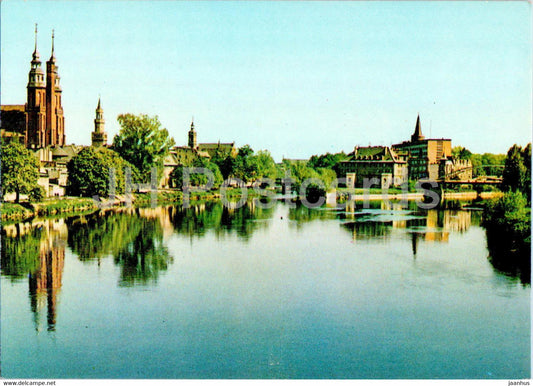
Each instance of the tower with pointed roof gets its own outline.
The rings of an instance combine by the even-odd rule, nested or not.
[[[60,79],[54,53],[54,33],[52,30],[52,50],[50,59],[46,63],[46,81],[45,75],[42,69],[39,53],[37,49],[37,23],[35,29],[35,47],[32,58],[27,89],[27,102],[25,106],[26,118],[26,132],[25,141],[26,147],[36,149],[43,148],[49,146],[61,146],[65,145],[65,135],[63,110],[61,100],[61,95],[62,91],[59,83]]]
[[[197,147],[197,134],[194,128],[194,122],[192,119],[190,129],[188,133],[188,146],[193,149],[196,149]]]
[[[56,60],[54,50],[54,31],[52,31],[52,43],[51,58],[47,61],[46,102],[46,145],[57,145],[61,146],[65,145],[64,120],[61,98],[62,92],[60,85],[60,78],[58,74],[58,68],[56,64]]]
[[[107,146],[107,134],[104,129],[105,121],[103,115],[103,110],[101,106],[101,101],[99,97],[97,108],[95,112],[96,115],[94,121],[94,130],[91,134],[92,144],[93,147]]]
[[[26,126],[25,145],[29,148],[40,148],[46,146],[46,86],[37,45],[37,23],[35,26],[35,46],[32,58],[30,71],[28,76],[27,93],[27,102],[25,106],[26,118]]]
[[[418,114],[415,128],[415,130],[412,136],[411,135],[411,140],[412,142],[416,142],[424,140],[425,138],[422,134],[420,122],[420,117]]]

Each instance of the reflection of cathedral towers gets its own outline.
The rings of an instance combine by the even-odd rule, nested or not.
[[[55,223],[49,220],[48,225],[48,231],[41,241],[39,256],[39,267],[35,272],[30,274],[29,281],[29,290],[31,302],[31,309],[35,317],[36,329],[39,330],[40,322],[40,315],[46,303],[47,306],[47,325],[49,331],[53,331],[55,327],[57,311],[58,296],[62,283],[62,277],[65,255],[65,244],[67,236],[66,226],[63,222]]]

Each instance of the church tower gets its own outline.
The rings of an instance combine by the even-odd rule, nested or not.
[[[194,123],[192,119],[190,130],[188,133],[188,146],[193,149],[196,149],[197,147],[197,134],[194,128]]]
[[[61,95],[62,91],[60,85],[60,78],[58,74],[58,68],[56,65],[56,59],[54,53],[54,31],[52,31],[52,50],[50,59],[46,63],[47,67],[46,92],[46,133],[45,146],[50,145],[57,145],[61,146],[65,145],[64,121],[63,112],[61,101]]]
[[[94,130],[91,134],[92,142],[92,146],[94,147],[107,146],[107,134],[104,130],[104,125],[105,123],[103,115],[103,110],[101,107],[100,97],[98,103],[96,110],[96,116],[94,120]]]
[[[27,88],[27,102],[25,106],[26,118],[26,127],[25,144],[27,148],[40,148],[46,146],[46,88],[43,69],[42,71],[40,57],[37,48],[37,23],[35,26],[35,48],[32,57],[31,66]]]

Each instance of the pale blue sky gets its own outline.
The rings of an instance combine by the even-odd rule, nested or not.
[[[278,162],[282,157],[303,158],[327,152],[351,151],[355,145],[387,145],[409,139],[419,112],[425,136],[452,138],[452,144],[465,146],[476,152],[505,152],[514,143],[524,144],[530,141],[532,100],[531,3],[523,2],[147,2],[10,1],[1,2],[1,104],[25,104],[27,78],[34,42],[34,22],[39,24],[38,46],[43,64],[50,56],[52,27],[56,30],[55,51],[61,78],[67,142],[89,145],[97,99],[100,93],[110,140],[118,131],[117,114],[130,112],[157,115],[179,145],[186,144],[189,125],[193,115],[199,142],[234,141],[238,147],[249,143],[255,150],[269,149]]]

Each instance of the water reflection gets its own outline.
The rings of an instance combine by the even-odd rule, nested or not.
[[[385,239],[391,234],[392,229],[405,229],[411,238],[413,253],[416,257],[419,240],[423,240],[427,242],[448,242],[450,234],[456,232],[463,233],[471,226],[480,224],[480,212],[458,209],[455,205],[453,209],[441,209],[422,210],[417,207],[415,202],[411,202],[406,205],[399,202],[373,202],[369,208],[359,208],[352,202],[340,216],[348,221],[342,225],[351,232],[353,241],[379,237]]]
[[[24,277],[28,277],[30,305],[34,318],[35,329],[39,332],[42,328],[44,310],[46,309],[46,322],[48,331],[55,331],[59,294],[62,284],[62,276],[64,267],[67,227],[64,220],[42,220],[29,223],[13,224],[2,228],[2,247],[1,251],[2,273],[14,280],[19,280]]]
[[[506,235],[490,227],[486,229],[487,240],[487,244],[489,251],[489,256],[488,258],[495,270],[511,278],[519,279],[522,284],[531,284],[531,251],[528,246],[524,246],[523,240],[514,240],[512,236]]]
[[[179,206],[168,208],[168,212],[171,223],[176,233],[183,234],[193,237],[202,237],[209,231],[213,231],[217,237],[221,237],[234,233],[244,240],[248,240],[254,232],[260,229],[266,229],[269,225],[268,220],[272,218],[274,212],[273,208],[264,208],[255,201],[249,201],[241,208],[237,209],[225,206],[220,202],[207,202],[187,208]]]
[[[205,202],[186,209],[179,206],[151,208],[124,208],[98,212],[88,215],[65,219],[41,220],[4,226],[2,230],[1,253],[2,273],[13,281],[28,280],[30,304],[35,320],[36,329],[41,329],[41,323],[45,318],[48,330],[54,330],[57,316],[59,292],[61,288],[66,244],[81,262],[100,265],[102,259],[111,259],[119,269],[118,285],[127,287],[153,285],[157,284],[159,276],[173,263],[173,256],[165,244],[165,239],[173,235],[181,235],[191,238],[199,238],[211,233],[220,238],[235,235],[242,242],[247,242],[255,232],[267,229],[273,221],[274,208],[264,208],[251,200],[241,208],[227,208],[219,202]],[[385,242],[392,237],[409,238],[414,259],[417,254],[420,243],[449,243],[451,233],[464,233],[472,226],[480,226],[481,212],[461,209],[459,205],[451,205],[446,209],[420,210],[413,201],[406,207],[400,203],[373,201],[368,208],[349,203],[346,207],[310,209],[300,204],[288,209],[289,227],[301,228],[306,224],[316,220],[337,220],[345,231],[349,232],[353,241],[372,240],[376,242]],[[521,277],[522,282],[528,282],[529,270],[495,266],[496,271]],[[46,318],[42,317],[46,309]]]
[[[165,208],[145,209],[124,208],[116,211],[98,212],[91,215],[69,220],[68,245],[81,261],[100,261],[103,257],[112,256],[116,265],[120,267],[119,285],[125,286],[156,284],[161,271],[166,271],[173,259],[163,241],[166,229],[168,231],[168,224]]]

